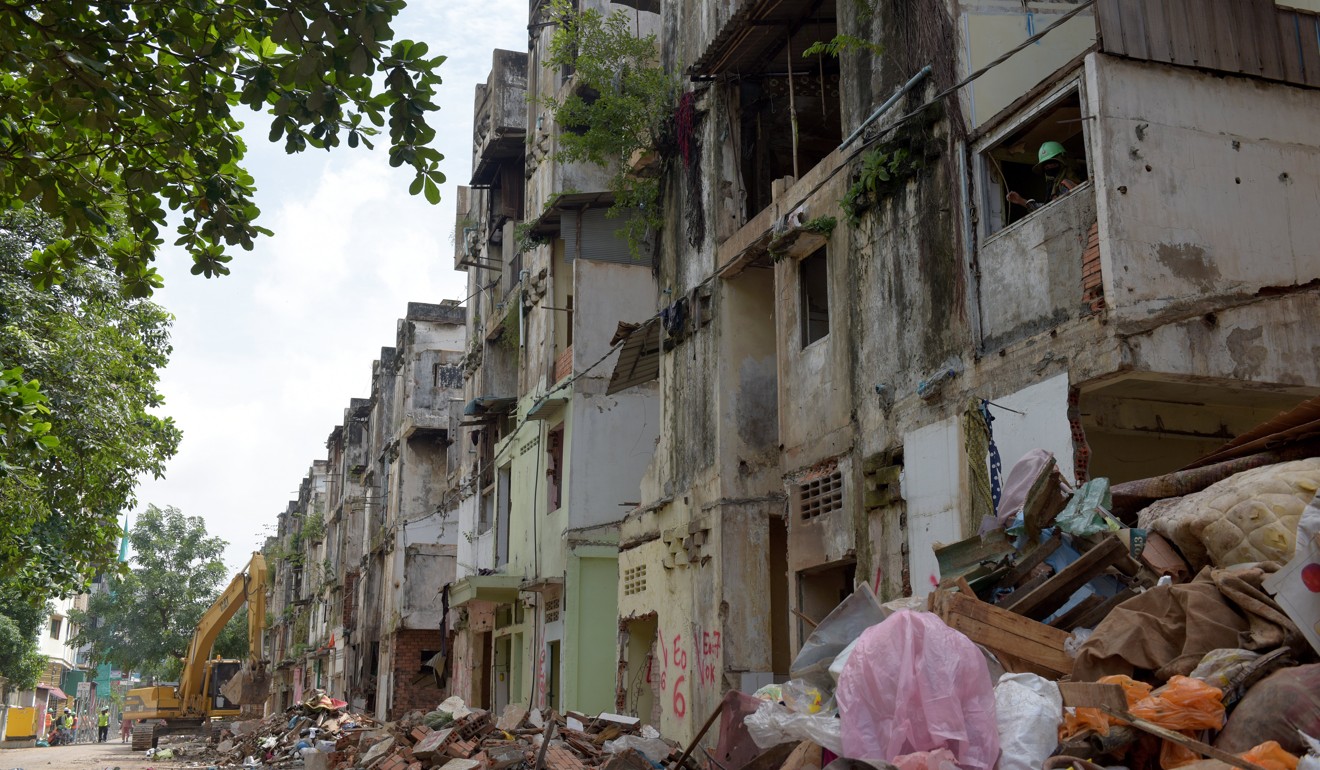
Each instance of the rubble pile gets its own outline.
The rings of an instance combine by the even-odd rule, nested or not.
[[[398,721],[383,724],[347,710],[347,704],[317,692],[296,708],[258,721],[234,722],[215,748],[221,766],[304,766],[310,770],[357,768],[364,770],[422,770],[430,767],[451,770],[651,770],[658,764],[702,770],[695,762],[684,761],[678,747],[635,718],[605,712],[594,717],[570,712],[564,715],[511,705],[495,720],[488,711],[467,708],[459,698],[450,698],[432,712],[413,712]]]
[[[939,583],[926,599],[881,603],[865,583],[814,627],[784,684],[725,699],[717,757],[756,757],[721,764],[718,770],[888,769],[913,770],[1097,770],[1102,767],[1132,770],[1320,770],[1320,586],[1320,399],[1307,402],[1179,472],[1111,486],[1104,477],[1069,485],[1052,455],[1039,449],[1024,456],[993,495],[993,508],[975,537],[935,548]]]

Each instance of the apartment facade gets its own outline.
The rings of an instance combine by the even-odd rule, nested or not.
[[[637,488],[658,438],[658,394],[653,385],[619,393],[608,392],[619,322],[642,322],[653,313],[656,285],[649,261],[636,258],[620,232],[623,221],[608,217],[610,169],[558,159],[561,131],[545,103],[575,87],[573,73],[545,65],[554,29],[548,22],[548,3],[532,2],[529,51],[495,51],[488,83],[477,86],[472,179],[459,193],[455,267],[468,273],[469,346],[463,419],[456,425],[469,452],[454,469],[452,485],[464,491],[454,505],[461,533],[458,580],[451,589],[451,615],[456,632],[453,691],[473,704],[499,710],[511,703],[594,712],[612,709],[617,638],[616,586],[618,525],[637,500]],[[642,30],[656,26],[656,14],[638,12]],[[608,12],[608,2],[581,5]]]
[[[272,565],[270,647],[276,668],[270,709],[283,709],[317,687],[383,719],[395,719],[411,710],[431,708],[443,698],[445,636],[442,630],[444,587],[454,579],[457,530],[444,511],[451,403],[458,401],[465,330],[463,309],[456,303],[409,303],[407,315],[398,322],[395,346],[384,348],[372,367],[371,397],[353,400],[327,439],[327,459],[315,461],[298,494],[279,519],[277,534],[268,542],[267,553]]]
[[[927,593],[940,578],[932,547],[972,536],[993,506],[997,474],[1033,448],[1048,449],[1070,480],[1104,475],[1116,483],[1174,470],[1320,389],[1311,316],[1320,305],[1320,231],[1308,211],[1320,191],[1316,13],[1254,0],[1233,3],[1234,45],[1217,45],[1229,21],[1199,27],[1188,20],[1215,16],[1195,1],[1181,17],[1162,4],[997,2],[811,2],[706,4],[690,0],[665,5],[661,33],[667,67],[685,74],[689,153],[665,166],[667,228],[660,240],[658,308],[689,310],[681,327],[658,326],[662,344],[625,341],[620,366],[658,373],[663,425],[655,456],[620,534],[618,710],[648,718],[675,740],[689,739],[725,692],[783,678],[812,621],[821,619],[864,579],[885,599]],[[1055,199],[1034,166],[1046,141],[1063,145],[1073,190]],[[877,49],[803,58],[801,52],[840,33],[873,42]],[[1008,203],[1009,191],[1042,202],[1031,209]]]

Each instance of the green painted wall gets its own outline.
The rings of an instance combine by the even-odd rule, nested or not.
[[[564,702],[567,707],[589,714],[614,710],[614,697],[617,655],[617,588],[618,572],[616,550],[608,547],[591,546],[575,548],[569,559],[569,573],[566,587],[569,592],[564,645]]]

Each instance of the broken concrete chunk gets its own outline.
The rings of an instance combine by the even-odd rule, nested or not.
[[[478,770],[481,766],[481,762],[471,759],[467,759],[458,758],[453,759],[441,766],[441,770]]]
[[[527,708],[516,704],[511,704],[505,708],[495,726],[501,730],[508,731],[516,729],[527,716],[528,712]]]
[[[421,759],[429,759],[442,751],[449,737],[454,730],[450,729],[436,730],[429,733],[413,747],[413,755]]]
[[[362,766],[366,768],[371,768],[379,761],[383,759],[394,744],[394,737],[387,737],[382,740],[372,745],[362,760]]]

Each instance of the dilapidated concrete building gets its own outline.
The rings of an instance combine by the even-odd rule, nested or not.
[[[444,670],[443,587],[454,579],[457,530],[441,505],[446,495],[450,407],[458,398],[465,333],[464,310],[458,303],[409,303],[407,315],[399,321],[395,345],[384,349],[373,364],[371,398],[353,399],[327,440],[327,460],[317,460],[301,485],[299,499],[289,504],[267,549],[273,568],[271,604],[274,658],[277,668],[272,707],[283,708],[313,687],[323,689],[383,718],[395,718],[411,710],[434,706],[443,691],[435,669]]]
[[[472,179],[459,193],[455,265],[469,277],[469,349],[461,444],[469,449],[452,484],[464,493],[454,502],[462,535],[459,578],[450,592],[456,640],[453,667],[454,692],[474,704],[499,710],[510,703],[597,712],[613,708],[618,524],[637,501],[637,488],[658,436],[658,397],[654,384],[615,394],[607,392],[618,322],[641,322],[652,314],[657,289],[649,263],[635,258],[617,233],[623,222],[607,218],[609,169],[557,160],[560,128],[550,116],[545,99],[573,87],[572,72],[544,65],[554,25],[545,24],[548,3],[532,2],[529,52],[495,51],[490,79],[477,87]],[[642,24],[654,25],[655,14],[643,14]]]
[[[662,4],[661,39],[666,67],[685,76],[678,111],[690,111],[664,177],[667,228],[658,247],[658,306],[682,323],[655,323],[624,344],[619,366],[658,374],[662,418],[658,449],[620,534],[618,709],[653,721],[670,738],[689,738],[725,691],[782,679],[809,628],[865,580],[884,598],[926,593],[940,578],[931,546],[972,536],[992,506],[999,474],[1031,448],[1049,449],[1069,478],[1107,477],[1116,482],[1174,470],[1320,389],[1314,314],[1320,306],[1320,226],[1310,214],[1320,196],[1320,64],[1316,13],[1258,0],[1234,0],[1226,20],[1204,4],[1093,2],[795,0],[717,4],[678,0]],[[1034,168],[1044,142],[1061,143],[1072,190],[1057,196]],[[869,42],[835,56],[802,56],[811,45],[841,35]],[[1008,203],[1010,191],[1041,202],[1029,208]]]

